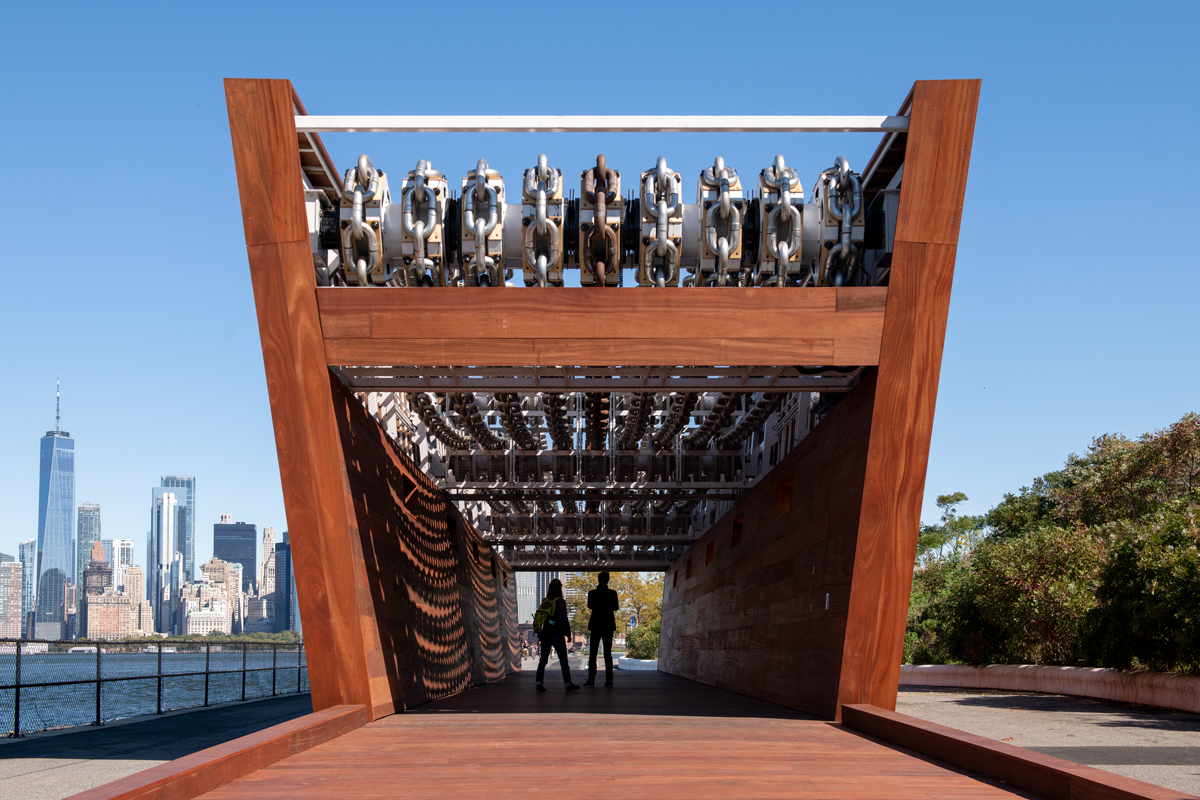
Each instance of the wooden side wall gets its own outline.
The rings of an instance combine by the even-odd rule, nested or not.
[[[827,417],[752,490],[667,571],[659,662],[660,670],[825,717],[834,717],[842,646],[845,632],[875,388],[873,370],[839,403]],[[735,545],[735,524],[741,529]]]
[[[508,675],[519,668],[515,604],[516,580],[512,571],[398,445],[335,376],[330,375],[330,388],[344,455],[344,491],[353,515],[354,555],[359,575],[358,596],[363,616],[372,618],[376,625],[363,631],[375,718]]]

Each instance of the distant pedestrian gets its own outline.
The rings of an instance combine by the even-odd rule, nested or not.
[[[588,607],[591,611],[588,628],[591,633],[588,669],[588,678],[584,685],[594,686],[597,669],[597,651],[599,644],[603,643],[606,672],[605,686],[613,686],[612,643],[616,625],[615,614],[621,607],[617,591],[608,588],[610,577],[609,572],[601,572],[598,576],[598,587],[588,592]]]
[[[549,584],[547,596],[537,610],[534,619],[534,626],[540,640],[540,658],[536,676],[536,688],[538,692],[545,692],[544,681],[545,668],[552,650],[557,653],[566,690],[576,690],[581,688],[572,682],[568,660],[566,637],[571,634],[570,623],[560,580],[554,579]]]

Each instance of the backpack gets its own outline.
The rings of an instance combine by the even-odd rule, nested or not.
[[[542,601],[535,613],[533,619],[533,625],[535,633],[540,634],[547,631],[547,625],[554,626],[553,618],[555,614],[555,598],[548,598]]]

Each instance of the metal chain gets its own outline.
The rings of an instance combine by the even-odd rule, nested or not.
[[[546,155],[540,153],[536,168],[525,171],[524,191],[527,197],[536,198],[536,218],[534,224],[526,228],[524,235],[524,256],[527,265],[534,268],[537,276],[537,286],[547,287],[549,265],[557,262],[559,257],[560,241],[558,226],[549,223],[547,208],[548,197],[558,193],[561,173],[549,166]]]
[[[402,223],[405,231],[414,238],[414,254],[409,266],[409,286],[418,286],[426,276],[426,271],[435,269],[434,261],[426,256],[426,240],[431,234],[436,223],[436,197],[432,189],[426,185],[426,179],[434,172],[428,161],[420,159],[414,171],[414,184],[404,196],[402,214]],[[414,221],[414,215],[424,213],[425,218]],[[445,283],[439,279],[438,284]],[[420,199],[413,199],[419,195]]]
[[[706,218],[706,240],[709,250],[717,254],[716,277],[717,285],[722,287],[726,285],[730,253],[739,248],[741,231],[741,215],[739,209],[730,201],[730,183],[737,178],[737,172],[725,166],[723,158],[718,155],[713,166],[701,172],[701,181],[705,185],[719,190],[719,201],[710,206]],[[718,215],[720,219],[728,222],[728,236],[718,236],[716,222]]]
[[[647,173],[643,184],[644,208],[657,221],[655,237],[646,243],[643,258],[643,268],[656,286],[663,287],[677,280],[679,260],[678,248],[668,235],[669,217],[679,210],[679,195],[677,175],[668,169],[665,157],[660,156],[653,171]],[[660,265],[652,266],[655,255],[664,260]]]
[[[606,271],[611,268],[619,269],[616,235],[607,224],[607,205],[616,200],[616,177],[613,171],[606,166],[606,157],[600,153],[596,160],[596,166],[584,173],[583,193],[585,198],[594,205],[593,223],[589,233],[585,259],[590,258],[597,286],[606,286]]]
[[[786,166],[782,155],[776,155],[774,165],[763,171],[763,180],[766,186],[779,192],[780,200],[770,212],[766,230],[766,245],[769,252],[776,260],[775,285],[782,287],[786,285],[786,277],[789,261],[801,249],[801,236],[802,216],[799,208],[792,205],[791,198],[792,189],[802,190],[796,170]],[[784,226],[790,225],[788,241],[780,241],[777,235],[780,217],[787,215],[788,220],[784,221]]]
[[[355,266],[359,286],[369,286],[369,275],[379,263],[380,253],[378,236],[372,227],[364,224],[363,205],[374,200],[378,187],[378,175],[367,155],[361,153],[357,166],[346,171],[343,183],[343,199],[352,204],[352,224],[342,231],[342,245],[348,261]],[[359,257],[358,241],[366,238],[367,258]]]
[[[857,271],[859,256],[858,250],[851,242],[853,220],[861,213],[862,207],[861,179],[852,172],[846,158],[838,156],[833,167],[824,171],[822,175],[830,175],[827,193],[827,211],[832,218],[838,220],[840,229],[840,241],[828,251],[824,273],[828,284],[834,286],[852,285]],[[842,267],[830,273],[830,269],[840,261]]]
[[[487,255],[487,246],[488,236],[494,231],[500,220],[497,191],[486,184],[488,165],[484,159],[479,159],[476,166],[473,189],[464,193],[464,227],[473,233],[475,245],[475,253],[472,261],[466,267],[468,284],[472,283],[472,275],[476,285],[482,285],[485,278],[493,285],[505,285],[502,277],[497,274],[495,260]],[[475,216],[475,206],[477,202],[481,204],[486,202],[488,207],[488,216],[486,220]]]

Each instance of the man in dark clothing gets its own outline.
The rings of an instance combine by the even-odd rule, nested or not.
[[[556,652],[559,659],[566,690],[576,690],[581,687],[572,683],[568,661],[566,638],[570,633],[570,623],[560,580],[555,579],[550,582],[546,600],[553,600],[554,611],[539,633],[540,647],[540,658],[536,676],[536,691],[541,692],[547,691],[543,685],[545,668],[552,650]]]
[[[615,613],[620,607],[619,598],[616,592],[608,587],[610,577],[608,572],[600,572],[598,578],[598,587],[588,592],[588,607],[591,611],[590,619],[588,627],[590,632],[589,677],[584,686],[594,686],[597,669],[597,651],[599,644],[603,641],[606,672],[605,686],[613,686],[612,643],[616,625],[615,620]]]

